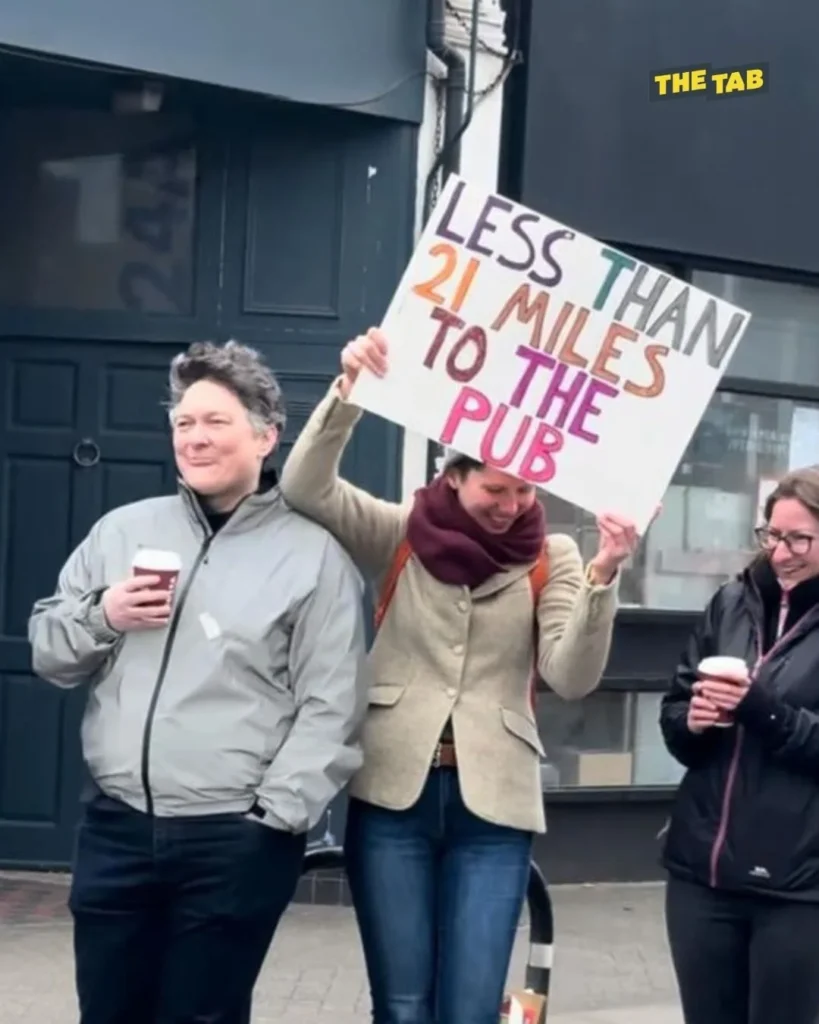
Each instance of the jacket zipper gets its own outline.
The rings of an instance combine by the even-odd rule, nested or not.
[[[153,799],[150,787],[149,769],[150,759],[150,749],[153,724],[160,693],[166,674],[181,614],[195,576],[207,555],[213,536],[207,534],[205,540],[199,551],[186,582],[175,602],[159,669],[147,713],[143,734],[141,764],[141,777],[145,798],[147,815],[153,815]]]
[[[736,738],[725,786],[718,829],[712,849],[710,863],[710,886],[715,889],[718,884],[718,864],[727,836],[730,820],[731,802],[737,776],[745,729],[739,724],[736,728]],[[757,621],[755,626],[757,649],[757,658],[750,675],[751,685],[758,670],[766,662],[800,625],[804,616],[797,621],[784,636],[783,631],[789,608],[789,597],[787,591],[783,591],[780,603],[775,641],[767,654],[763,655],[764,639],[761,626]],[[753,585],[761,604],[761,598],[755,584]]]

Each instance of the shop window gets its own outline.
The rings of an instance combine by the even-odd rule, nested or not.
[[[590,788],[621,788],[635,786],[675,786],[685,771],[667,752],[659,728],[660,693],[635,693],[598,690],[582,701],[566,701],[551,692],[541,693],[538,698],[537,719],[546,755],[541,764],[541,782],[543,790]]]
[[[650,529],[634,560],[624,568],[621,590],[621,604],[662,609],[701,610],[717,588],[741,570],[753,554],[753,528],[759,524],[764,501],[779,478],[790,469],[819,463],[819,405],[775,398],[719,392],[713,398],[690,443],[664,497],[662,514]],[[593,517],[549,495],[545,503],[551,531],[574,534],[586,559],[593,557],[598,539]]]
[[[787,384],[819,384],[819,288],[747,277],[695,271],[691,276],[692,284],[752,312],[752,319],[744,337],[726,371],[729,377]]]
[[[193,302],[194,232],[196,157],[188,127],[162,114],[118,115],[102,112],[25,109],[0,112],[0,306],[21,308],[135,312],[172,315],[190,314]]]

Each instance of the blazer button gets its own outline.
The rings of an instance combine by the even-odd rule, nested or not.
[[[452,649],[454,654],[459,655],[463,654],[464,650],[463,644],[455,644]]]
[[[466,613],[469,609],[469,604],[465,601],[459,601],[457,606],[460,611]]]
[[[453,688],[447,688],[446,694],[450,699],[454,699],[457,695],[457,691]]]

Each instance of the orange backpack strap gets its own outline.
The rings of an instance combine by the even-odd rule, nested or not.
[[[540,595],[548,582],[549,570],[548,541],[543,548],[537,562],[530,570],[528,575],[532,593],[534,612],[534,641],[535,661],[531,678],[529,698],[533,713],[536,702],[538,676],[537,666],[538,658],[539,636],[539,624],[537,618],[537,611]]]
[[[534,605],[536,611],[540,596],[548,581],[549,573],[549,564],[548,545],[544,545],[537,562],[533,565],[528,574],[533,598]]]
[[[399,545],[395,552],[392,562],[384,579],[374,615],[374,622],[376,631],[379,629],[394,595],[398,580],[413,552],[408,540],[404,539]]]

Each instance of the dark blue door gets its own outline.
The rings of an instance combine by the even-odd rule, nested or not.
[[[80,768],[78,731],[85,695],[82,689],[62,691],[32,677],[25,628],[33,600],[53,590],[57,570],[96,519],[110,508],[170,489],[173,483],[166,424],[156,397],[162,393],[169,353],[164,346],[114,345],[28,341],[0,343],[0,393],[9,396],[0,444],[3,483],[0,533],[3,539],[0,650],[0,855],[5,862],[50,864],[65,862],[76,815]]]
[[[60,565],[99,516],[112,507],[171,489],[174,475],[164,402],[169,358],[192,339],[237,337],[262,349],[280,374],[290,410],[284,451],[335,373],[342,342],[382,315],[409,249],[415,159],[413,129],[351,115],[251,104],[247,109],[235,102],[221,113],[117,116],[94,109],[60,110],[53,105],[0,111],[0,387],[3,411],[0,428],[0,864],[61,866],[70,860],[82,769],[78,735],[85,693],[59,690],[32,677],[25,628],[33,600],[53,590]],[[375,421],[361,431],[344,467],[353,478],[383,494],[395,495],[399,478],[397,432]],[[343,807],[331,826],[339,833]]]

